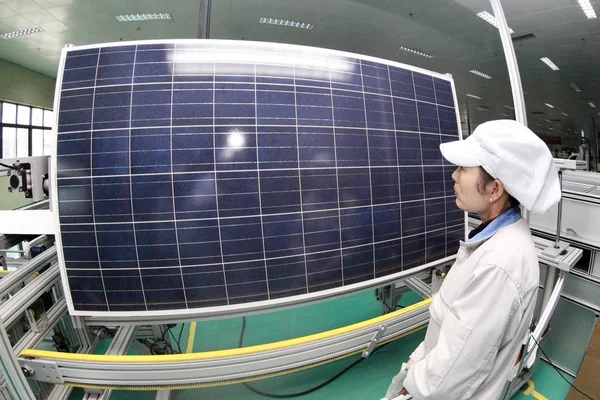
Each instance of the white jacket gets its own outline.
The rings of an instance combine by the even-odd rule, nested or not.
[[[539,268],[537,255],[529,227],[524,219],[519,220],[496,231],[492,236],[473,243],[461,243],[455,262],[430,306],[430,320],[425,339],[410,357],[415,363],[409,370],[404,386],[414,399],[449,400],[469,399],[478,400],[494,400],[500,397],[512,369],[516,362],[533,315],[539,282]]]

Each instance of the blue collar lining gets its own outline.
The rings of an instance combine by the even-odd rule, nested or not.
[[[477,244],[488,239],[501,229],[514,223],[520,220],[521,216],[520,209],[517,207],[508,210],[495,219],[484,229],[472,238],[466,241],[465,243],[470,244]]]

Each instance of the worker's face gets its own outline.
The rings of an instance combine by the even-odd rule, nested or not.
[[[490,205],[490,195],[486,193],[480,193],[477,186],[481,172],[479,167],[458,167],[451,176],[454,181],[454,188],[456,195],[456,203],[459,208],[464,211],[480,214],[486,211]]]

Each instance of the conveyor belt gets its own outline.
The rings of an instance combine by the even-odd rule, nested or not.
[[[311,368],[356,354],[412,333],[426,326],[429,319],[429,299],[401,310],[342,328],[294,339],[267,344],[235,349],[186,354],[160,355],[125,355],[121,356],[76,354],[37,350],[26,350],[20,353],[19,360],[21,367],[29,369],[32,373],[31,379],[88,388],[143,390],[158,390],[213,386],[269,378]]]

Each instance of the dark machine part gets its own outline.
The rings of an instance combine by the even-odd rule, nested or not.
[[[14,171],[9,171],[10,178],[8,191],[12,192],[16,190],[24,193],[26,198],[33,198],[32,188],[31,167],[31,163],[21,163],[17,162],[13,164]]]

